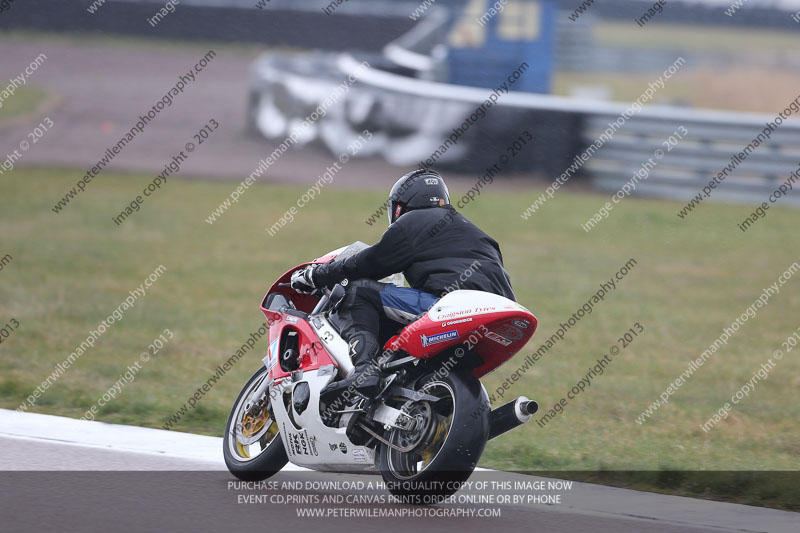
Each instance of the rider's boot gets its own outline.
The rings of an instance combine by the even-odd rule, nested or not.
[[[346,402],[356,397],[356,395],[372,398],[379,392],[380,372],[374,361],[378,348],[377,341],[370,334],[359,333],[352,337],[349,344],[351,357],[354,365],[354,370],[349,376],[339,381],[333,382],[326,386],[321,392],[322,399],[328,403],[339,397]]]

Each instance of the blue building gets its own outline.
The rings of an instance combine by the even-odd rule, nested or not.
[[[456,84],[492,88],[503,82],[508,74],[525,62],[529,65],[524,76],[513,86],[513,90],[543,93],[549,93],[555,57],[556,0],[469,0],[463,7],[453,9],[453,19],[448,38],[449,52],[447,62],[450,82]]]

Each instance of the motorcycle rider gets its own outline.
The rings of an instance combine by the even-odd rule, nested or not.
[[[390,225],[376,244],[340,261],[311,266],[295,272],[291,279],[292,289],[305,294],[347,280],[345,297],[337,310],[342,336],[349,344],[354,370],[346,379],[330,383],[322,392],[323,399],[327,399],[351,387],[361,395],[372,396],[378,393],[379,377],[370,364],[379,352],[379,335],[387,320],[396,328],[414,321],[431,307],[442,296],[453,289],[469,289],[494,293],[516,301],[502,258],[498,243],[451,206],[447,187],[440,173],[430,169],[418,169],[401,177],[391,189],[387,206]],[[411,287],[401,287],[375,281],[401,271]]]

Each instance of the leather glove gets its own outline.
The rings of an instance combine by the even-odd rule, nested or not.
[[[313,272],[316,266],[317,265],[311,265],[303,269],[296,271],[292,274],[290,284],[293,290],[302,294],[310,294],[317,288],[313,280]]]

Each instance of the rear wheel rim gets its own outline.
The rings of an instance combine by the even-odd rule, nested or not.
[[[401,452],[392,448],[387,449],[387,467],[394,478],[402,480],[412,480],[426,471],[435,461],[444,446],[451,431],[455,412],[456,398],[452,387],[447,383],[440,381],[434,381],[425,384],[420,391],[433,395],[441,399],[429,404],[432,418],[427,421],[425,428],[428,437],[424,444],[409,452]],[[393,429],[387,438],[392,444],[401,445],[413,437],[398,429]]]

